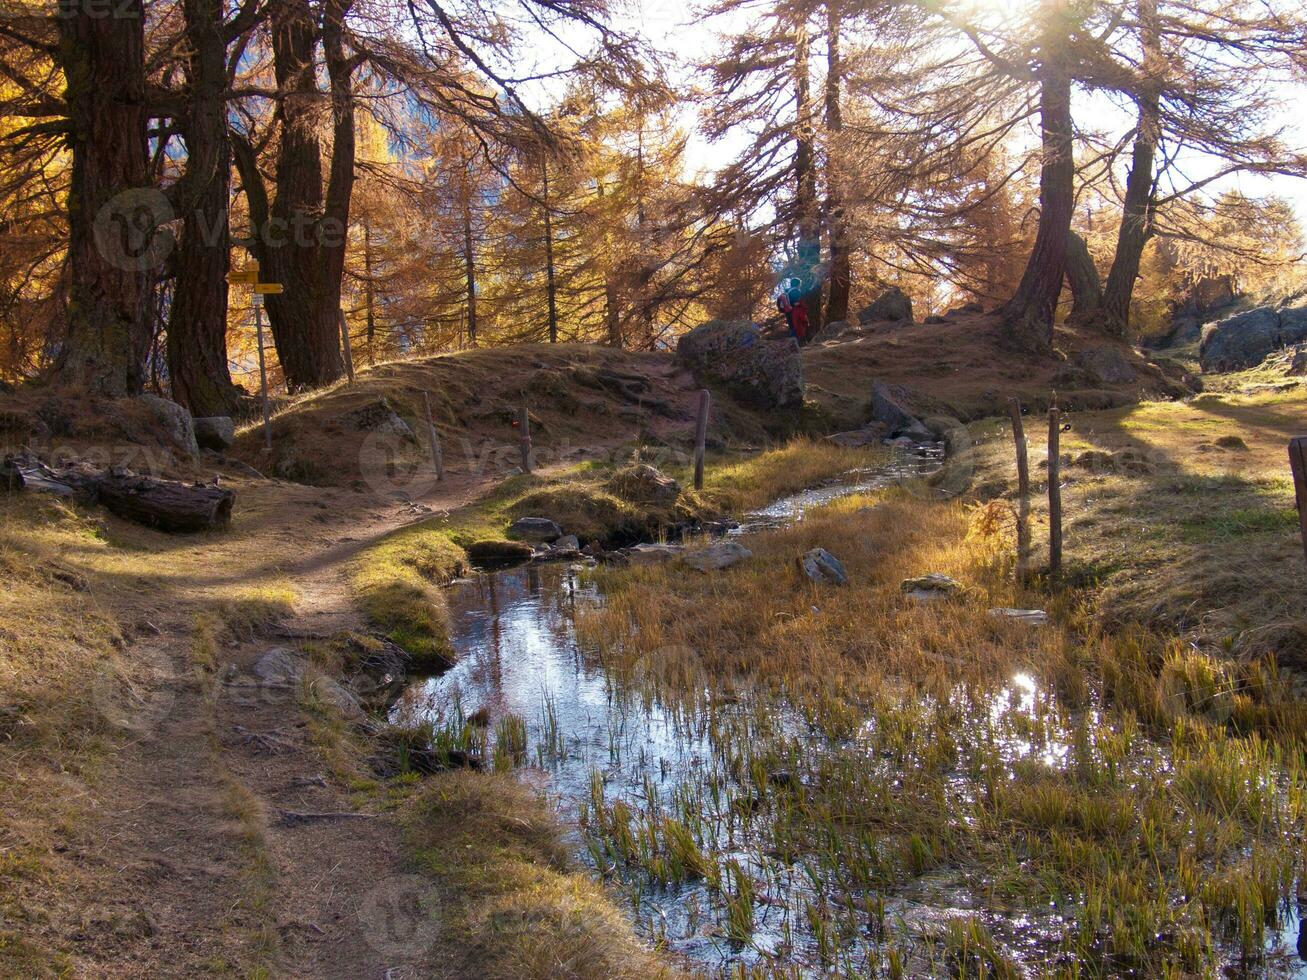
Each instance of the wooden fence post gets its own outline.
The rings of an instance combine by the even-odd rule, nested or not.
[[[1050,406],[1049,417],[1048,456],[1050,542],[1050,577],[1055,578],[1060,574],[1062,562],[1063,539],[1062,532],[1062,505],[1060,485],[1060,415],[1058,407],[1055,403]]]
[[[1024,582],[1028,574],[1028,566],[1030,546],[1029,518],[1030,508],[1029,491],[1030,487],[1027,440],[1025,435],[1020,402],[1014,397],[1007,400],[1012,423],[1016,454],[1018,481],[1017,550],[1016,576],[1018,582]]]
[[[521,468],[524,473],[528,474],[532,473],[531,459],[532,445],[530,430],[530,419],[528,406],[524,398],[521,407],[519,424],[520,430],[520,442]]]
[[[704,482],[704,461],[706,446],[706,440],[711,399],[710,392],[706,389],[700,391],[694,462],[694,488],[702,491]]]
[[[1307,437],[1296,437],[1289,442],[1289,451],[1290,463],[1294,481],[1300,528],[1304,546],[1304,552],[1307,556]]]
[[[423,395],[426,425],[428,433],[429,447],[437,481],[443,481],[444,477],[443,454],[441,447],[438,433],[434,425],[429,393],[424,389]]]
[[[343,310],[338,310],[338,316],[340,327],[343,352],[347,374],[350,383],[355,382],[355,372],[348,326]]]

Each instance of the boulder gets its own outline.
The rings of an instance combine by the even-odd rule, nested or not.
[[[550,546],[551,551],[564,552],[575,552],[579,553],[581,548],[580,541],[576,535],[566,535],[553,542]]]
[[[948,318],[952,318],[963,315],[974,315],[981,314],[985,311],[983,305],[977,302],[969,302],[959,307],[950,310],[944,315]]]
[[[927,325],[935,325],[949,323],[948,319],[944,316],[936,314],[927,316],[924,320],[923,323]]]
[[[666,476],[653,466],[646,464],[637,464],[621,470],[612,476],[606,486],[609,491],[619,497],[638,503],[653,505],[668,506],[675,503],[681,492],[681,487],[675,479]]]
[[[988,609],[987,615],[991,618],[1000,621],[1014,622],[1032,626],[1042,626],[1047,625],[1049,617],[1044,610],[1031,609],[1001,608]]]
[[[734,541],[721,541],[703,549],[687,553],[683,557],[684,564],[703,572],[722,570],[728,568],[752,557],[752,551]]]
[[[1076,354],[1074,360],[1075,366],[1081,370],[1095,383],[1109,385],[1120,385],[1133,383],[1138,375],[1125,353],[1118,348],[1109,346],[1084,349]]]
[[[172,401],[148,394],[136,396],[136,401],[147,408],[151,417],[161,428],[172,447],[181,453],[192,456],[199,456],[199,446],[196,439],[196,434],[191,416],[182,406]]]
[[[906,390],[898,386],[892,387],[876,380],[872,389],[872,416],[874,421],[883,425],[889,438],[905,437],[918,441],[929,441],[932,437],[931,431],[918,419],[906,410],[902,403]]]
[[[307,665],[306,659],[286,648],[278,647],[269,650],[253,665],[252,671],[259,679],[266,682],[284,684],[297,683],[303,678]]]
[[[1204,326],[1199,355],[1203,371],[1215,373],[1240,370],[1257,366],[1276,350],[1307,341],[1307,307],[1277,309],[1266,305]]]
[[[395,412],[386,399],[383,398],[344,413],[339,420],[350,428],[385,435],[393,435],[415,444],[417,440],[408,424]]]
[[[758,408],[796,408],[802,406],[804,395],[802,363],[797,347],[791,339],[772,341],[764,339],[758,327],[746,321],[727,321],[716,320],[705,324],[682,336],[678,341],[676,363],[692,372],[700,385],[716,381],[726,386],[741,400]]]
[[[564,531],[557,523],[549,519],[540,517],[523,517],[513,522],[509,527],[507,533],[508,538],[538,544],[551,543],[563,537]]]
[[[901,591],[911,599],[921,602],[931,602],[947,599],[961,594],[965,589],[960,583],[948,576],[938,573],[931,573],[926,575],[907,579],[901,583]]]
[[[896,285],[878,296],[873,302],[858,313],[858,319],[861,324],[887,321],[912,323],[913,313],[911,299]]]
[[[1307,346],[1301,345],[1294,348],[1289,358],[1287,369],[1287,373],[1291,376],[1300,376],[1307,375]]]
[[[813,582],[843,585],[848,584],[848,575],[841,561],[822,548],[814,548],[797,560],[801,571]]]
[[[196,418],[192,421],[196,440],[200,448],[220,451],[232,446],[235,440],[235,427],[232,418],[227,416]]]
[[[662,564],[673,559],[681,553],[681,549],[673,545],[661,544],[642,543],[623,550],[623,554],[627,557],[629,564],[642,566]]]
[[[489,539],[475,542],[468,546],[467,550],[470,560],[480,563],[492,563],[530,560],[534,552],[532,545],[524,541],[516,541]]]
[[[887,434],[888,430],[884,423],[874,422],[861,429],[838,433],[825,437],[825,441],[841,447],[851,449],[872,447],[881,445]]]

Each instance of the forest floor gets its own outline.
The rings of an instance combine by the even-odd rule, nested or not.
[[[210,464],[239,495],[235,523],[225,535],[167,536],[59,500],[0,499],[0,653],[0,976],[170,976],[387,977],[465,975],[467,951],[424,929],[423,890],[413,855],[442,849],[441,833],[473,850],[473,828],[495,843],[496,878],[481,863],[442,869],[443,888],[490,879],[516,900],[481,892],[475,902],[519,918],[545,895],[558,916],[551,946],[487,959],[504,976],[545,974],[568,962],[579,976],[648,975],[655,967],[598,886],[567,865],[545,814],[506,776],[436,776],[415,802],[413,780],[378,781],[366,765],[371,746],[310,683],[260,684],[250,669],[271,647],[296,647],[331,677],[374,630],[360,573],[371,560],[429,598],[435,585],[411,582],[413,570],[439,578],[457,569],[461,544],[496,531],[529,494],[581,485],[589,507],[605,474],[639,447],[643,457],[677,471],[692,422],[693,389],[664,356],[564,349],[474,353],[465,376],[456,358],[378,368],[353,387],[319,393],[286,408],[276,419],[277,461],[264,462],[249,431],[233,456],[305,481],[331,473],[330,486],[256,477],[232,461]],[[1084,595],[1097,598],[1102,622],[1139,620],[1241,657],[1301,646],[1302,586],[1282,444],[1307,406],[1307,388],[1293,386],[1077,414],[1062,447],[1069,452],[1136,453],[1070,470],[1068,556]],[[383,396],[407,417],[417,418],[422,389],[462,402],[436,405],[449,465],[446,482],[432,483],[409,448],[377,464],[328,420]],[[718,505],[739,509],[848,469],[849,457],[803,443],[759,466],[713,467]],[[978,423],[974,478],[984,498],[1010,494],[1010,437],[999,423]],[[514,403],[520,399],[524,357],[546,465],[538,478],[512,477]],[[715,440],[722,449],[759,448],[770,436],[759,418],[726,402]],[[638,392],[595,379],[595,361],[645,383]]]

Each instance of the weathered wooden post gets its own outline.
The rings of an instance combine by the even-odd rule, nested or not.
[[[1030,487],[1027,443],[1019,400],[1014,397],[1008,399],[1009,414],[1011,418],[1016,451],[1018,482],[1017,550],[1016,575],[1018,582],[1024,582],[1028,574],[1028,565],[1030,545],[1029,520],[1030,507],[1029,492]]]
[[[1290,441],[1288,449],[1295,488],[1296,500],[1305,555],[1307,555],[1307,437],[1296,437]]]
[[[429,449],[436,475],[437,481],[443,481],[444,477],[443,456],[438,433],[434,425],[429,393],[424,389],[423,394],[425,418],[428,433]]]
[[[342,346],[347,374],[350,383],[355,382],[355,373],[348,324],[344,313],[341,309],[338,313],[342,342]]]
[[[261,384],[263,423],[265,442],[265,451],[270,453],[272,449],[272,436],[270,424],[270,403],[269,399],[264,347],[262,314],[263,302],[262,294],[255,292],[252,296],[252,300],[256,329],[256,337]]]
[[[694,488],[702,491],[704,482],[704,465],[706,445],[706,440],[711,399],[710,392],[706,389],[700,391],[694,462]]]
[[[1060,412],[1055,401],[1049,408],[1048,456],[1050,541],[1050,577],[1057,577],[1061,572],[1063,543],[1062,532],[1062,505],[1060,485]]]
[[[530,432],[530,419],[528,406],[524,398],[521,406],[519,423],[520,431],[520,442],[521,468],[524,473],[528,474],[532,473],[531,457],[532,451],[532,444]]]

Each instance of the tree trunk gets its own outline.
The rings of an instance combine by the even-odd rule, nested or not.
[[[477,343],[477,288],[476,265],[470,196],[470,190],[465,176],[462,189],[464,262],[465,267],[467,319],[467,337],[469,346],[475,347]]]
[[[167,335],[167,355],[173,398],[197,417],[232,415],[239,395],[230,377],[226,344],[230,234],[228,217],[231,157],[224,96],[227,72],[222,0],[183,0],[187,45],[186,113],[179,121],[188,156],[180,190],[183,222],[176,262],[176,282]]]
[[[842,130],[841,85],[843,69],[840,50],[841,28],[838,0],[826,0],[828,62],[825,89],[826,126],[829,140],[826,153],[827,169],[827,206],[831,262],[828,297],[824,323],[847,320],[851,285],[851,268],[846,215],[841,190],[841,175],[836,161],[839,134]]]
[[[277,352],[289,387],[293,390],[326,385],[344,374],[338,320],[347,223],[353,178],[354,143],[352,98],[349,93],[349,71],[343,60],[341,22],[348,5],[341,2],[330,3],[323,19],[323,42],[331,85],[334,142],[327,193],[324,201],[321,145],[318,136],[315,105],[320,99],[314,67],[316,33],[313,13],[306,0],[285,0],[271,24],[274,71],[279,88],[286,94],[279,106],[280,132],[275,174],[276,198],[260,222],[255,201],[251,199],[251,219],[257,230],[257,250],[263,266],[261,278],[284,285],[284,294],[267,297],[266,306]],[[243,181],[249,186],[248,164],[241,167]]]
[[[142,0],[123,0],[108,11],[86,3],[63,6],[57,19],[59,35],[58,62],[64,77],[72,165],[67,200],[69,231],[67,261],[70,277],[67,310],[67,332],[56,360],[55,375],[59,380],[115,397],[142,391],[145,357],[150,338],[148,319],[150,284],[160,259],[156,230],[159,224],[173,217],[165,197],[150,186],[144,60],[144,17]]]
[[[541,161],[542,187],[542,200],[544,219],[544,238],[546,262],[548,321],[548,339],[551,344],[558,343],[557,291],[551,207],[549,196],[550,190],[547,159],[542,156]]]
[[[1042,140],[1042,160],[1040,186],[1040,216],[1034,247],[1016,294],[1002,310],[1009,336],[1018,346],[1035,351],[1049,351],[1052,347],[1055,312],[1066,271],[1067,245],[1074,205],[1074,169],[1070,79],[1061,66],[1057,55],[1048,54],[1042,69],[1040,100]],[[1045,52],[1055,52],[1067,40],[1063,37],[1047,39],[1043,46]]]
[[[818,229],[817,199],[810,89],[810,40],[804,14],[800,13],[800,18],[795,27],[795,61],[794,70],[796,101],[796,140],[795,163],[797,224],[801,250],[817,241]]]
[[[1066,277],[1073,298],[1073,305],[1070,316],[1078,322],[1087,322],[1099,314],[1102,298],[1101,282],[1093,259],[1083,238],[1074,231],[1068,231]]]
[[[366,340],[369,363],[376,364],[375,347],[376,321],[375,298],[375,283],[373,277],[373,261],[370,222],[365,220],[363,224],[364,240],[364,274],[365,278],[364,291],[366,322]]]
[[[1138,6],[1144,52],[1144,73],[1148,89],[1138,96],[1139,114],[1116,249],[1103,294],[1102,316],[1105,332],[1123,338],[1128,335],[1130,307],[1144,249],[1154,232],[1154,163],[1160,132],[1160,103],[1154,74],[1162,69],[1156,20],[1156,0],[1140,0]]]

